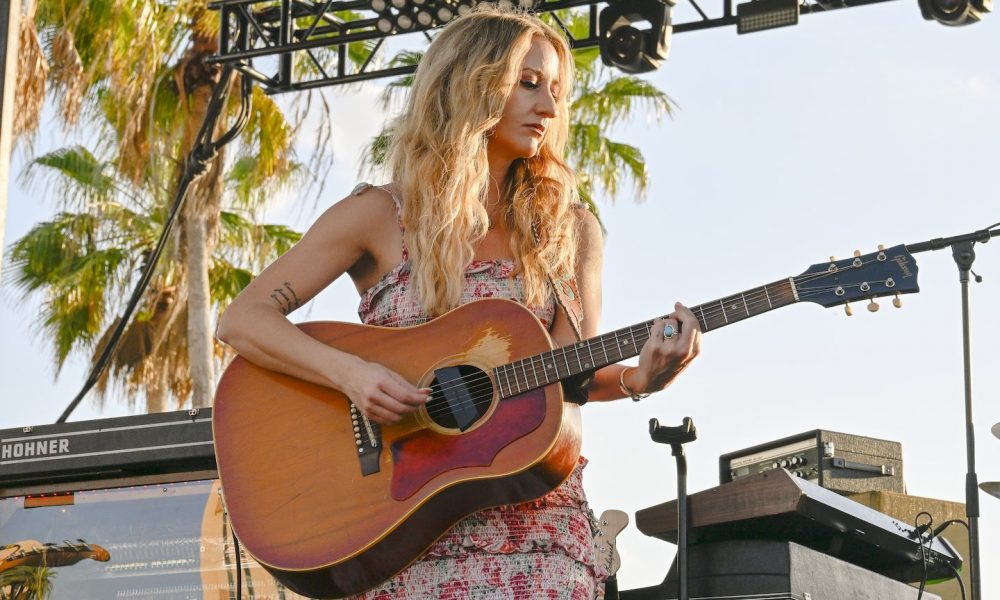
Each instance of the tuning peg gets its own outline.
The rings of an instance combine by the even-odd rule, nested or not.
[[[868,305],[867,308],[869,312],[876,312],[879,310],[880,306],[873,298]]]
[[[836,260],[835,256],[831,255],[830,258],[830,262],[836,262]]]
[[[845,303],[844,307],[845,313],[847,317],[853,316],[853,311],[849,303]]]
[[[881,251],[883,251],[885,248],[884,244],[879,244],[878,246],[878,250]]]
[[[861,252],[860,250],[855,250],[853,255],[855,256],[853,257],[860,257],[862,253]]]
[[[895,297],[892,301],[892,303],[895,308],[901,308],[902,306],[902,301],[899,293],[895,293]]]

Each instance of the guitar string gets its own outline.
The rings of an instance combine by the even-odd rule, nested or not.
[[[719,305],[718,307],[706,309],[702,308],[697,309],[702,316],[701,320],[706,322],[721,315],[728,319],[727,312],[724,305],[727,301],[743,300],[747,305],[747,309],[752,302],[755,311],[766,303],[772,308],[768,288],[785,282],[779,281],[744,293],[713,301],[704,304]],[[483,404],[488,406],[492,401],[493,384],[491,378],[481,371],[473,380],[467,376],[463,376],[460,383],[455,384],[431,386],[432,393],[436,391],[441,394],[456,388],[465,387],[470,396],[476,396],[471,399],[471,405],[477,409]],[[829,285],[818,288],[809,288],[796,285],[800,299],[824,293],[837,288],[837,286]],[[823,271],[790,278],[794,282],[798,284],[807,281],[815,280],[835,274],[837,272]],[[429,416],[440,416],[454,410],[461,410],[470,407],[470,401],[456,403],[454,409],[446,407],[433,413],[428,409]],[[637,341],[641,338],[642,330],[647,329],[651,320],[628,328],[629,332]],[[541,386],[532,386],[527,380],[527,366],[522,366],[525,376],[525,383],[528,387],[521,392],[520,381],[515,381],[518,385],[518,394],[526,392]],[[566,349],[574,346],[569,346],[558,350],[562,350],[564,361],[574,363],[579,372],[583,371],[578,359],[570,361]],[[538,379],[538,373],[532,358],[530,366],[531,375]],[[733,315],[734,320],[741,320],[753,315],[742,316]],[[840,285],[848,288],[855,287],[860,287],[861,284]],[[610,334],[589,340],[592,341],[603,338]],[[849,268],[854,269],[861,268],[851,264]],[[640,335],[636,336],[636,329],[640,330]],[[539,359],[540,363],[544,365],[544,359]],[[619,332],[613,332],[616,338]],[[469,384],[475,382],[475,388]],[[510,365],[521,361],[513,361]],[[591,354],[594,350],[588,349]],[[641,343],[646,343],[644,338]]]
[[[475,374],[460,377],[460,382],[453,384],[431,386],[432,393],[443,394],[447,391],[464,387],[471,398],[455,404],[454,409],[448,406],[438,409],[426,409],[430,417],[439,417],[455,410],[463,410],[471,407],[478,410],[483,405],[487,406],[493,401],[493,380],[485,373],[481,371]],[[763,314],[755,311],[766,304],[771,305],[769,296],[766,290],[767,286],[763,286],[755,293],[749,291],[743,294],[710,302],[705,304],[720,304],[719,308],[698,310],[703,315],[701,320],[708,321],[728,312],[722,305],[728,300],[739,300],[741,295],[748,308],[752,306],[756,314]],[[543,368],[540,376],[533,357],[528,365],[522,366],[526,388],[522,390],[516,372],[514,375],[518,390],[517,395],[549,384]],[[641,339],[651,320],[625,329],[636,339],[636,345],[644,344],[648,337]],[[798,288],[800,298],[821,294],[837,287],[827,286],[823,288]],[[580,372],[584,371],[578,359],[571,359],[566,355],[568,346],[551,352],[563,350],[563,358]],[[808,279],[816,279],[832,273],[824,272],[794,278],[798,281]],[[528,380],[529,375],[537,380],[546,378],[546,383],[541,385],[532,385]],[[733,315],[734,320],[741,320],[753,315],[742,316]],[[589,340],[591,342],[611,334],[606,334]],[[844,287],[860,287],[860,284],[852,284]],[[545,365],[544,359],[539,358],[539,364]],[[588,353],[593,354],[593,350],[589,348]]]

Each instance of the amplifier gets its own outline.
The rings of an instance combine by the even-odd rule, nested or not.
[[[11,495],[14,489],[63,483],[215,469],[215,461],[210,408],[142,415],[0,430],[0,497]]]
[[[794,475],[841,494],[851,494],[875,491],[906,493],[903,477],[902,448],[901,443],[856,435],[818,429],[721,455],[719,460],[720,484],[777,469],[785,469]]]

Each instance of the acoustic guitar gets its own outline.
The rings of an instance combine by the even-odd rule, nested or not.
[[[417,386],[432,388],[429,402],[399,423],[382,427],[362,416],[341,392],[263,369],[237,356],[220,379],[212,417],[218,469],[232,526],[248,553],[295,593],[316,598],[338,597],[367,590],[405,568],[454,523],[480,509],[539,498],[565,481],[577,462],[581,446],[579,406],[563,401],[560,381],[637,355],[650,334],[652,319],[558,349],[531,311],[509,300],[487,299],[467,304],[425,324],[403,329],[318,321],[299,325],[305,333],[326,344],[389,367]],[[804,273],[692,308],[704,333],[796,302],[811,301],[828,307],[864,299],[918,291],[916,263],[902,245],[862,256],[814,265]]]

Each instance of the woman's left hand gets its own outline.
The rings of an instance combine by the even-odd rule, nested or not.
[[[676,376],[699,354],[701,333],[697,319],[691,310],[678,302],[674,305],[676,310],[663,319],[656,319],[650,333],[650,337],[641,349],[638,367],[628,374],[628,388],[638,393],[649,393],[661,390],[671,383]]]

